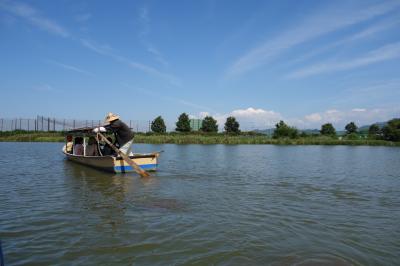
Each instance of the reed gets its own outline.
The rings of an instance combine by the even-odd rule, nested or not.
[[[228,144],[232,145],[239,144],[261,144],[284,145],[348,145],[357,146],[361,145],[376,146],[400,146],[400,142],[393,142],[381,140],[361,139],[352,140],[346,139],[340,139],[322,136],[309,136],[309,137],[293,139],[285,138],[274,139],[266,135],[250,133],[244,133],[240,135],[228,135],[221,133],[214,134],[196,133],[174,133],[159,134],[149,133],[140,133],[136,134],[134,142],[137,143],[162,144]],[[42,132],[15,131],[11,132],[0,132],[0,141],[5,142],[64,142],[65,133],[61,132]]]

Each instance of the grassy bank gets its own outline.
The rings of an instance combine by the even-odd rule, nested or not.
[[[24,131],[16,130],[18,131],[14,131],[0,132],[0,142],[64,142],[65,138],[65,136],[63,132],[42,132],[28,131]]]
[[[359,145],[382,146],[400,146],[400,142],[393,142],[381,140],[360,139],[352,140],[340,139],[321,136],[312,136],[294,139],[288,139],[284,138],[280,139],[274,139],[266,135],[254,134],[231,135],[219,134],[198,134],[194,133],[188,134],[170,133],[161,135],[155,134],[150,134],[138,133],[135,137],[135,143],[141,143],[162,144],[166,143],[175,144],[264,144],[287,145]],[[15,131],[11,132],[0,132],[0,142],[64,142],[64,133],[60,132],[38,132]]]

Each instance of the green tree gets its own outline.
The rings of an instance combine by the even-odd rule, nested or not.
[[[190,132],[191,130],[189,117],[186,113],[182,113],[179,117],[177,122],[176,123],[176,131],[183,132]]]
[[[236,134],[240,132],[239,128],[240,126],[238,122],[237,122],[235,117],[228,117],[226,120],[226,122],[224,128],[226,133],[231,133]]]
[[[357,133],[358,128],[354,122],[352,122],[348,123],[345,127],[346,131],[346,135],[347,134]]]
[[[306,131],[301,131],[300,135],[298,135],[302,138],[306,138],[310,136],[310,135],[305,132]]]
[[[377,124],[373,124],[369,127],[368,134],[368,138],[373,139],[379,139],[381,134],[381,132],[380,128]]]
[[[151,126],[151,130],[156,133],[161,133],[161,134],[166,132],[166,128],[165,123],[162,117],[160,116],[158,116],[152,121]]]
[[[383,136],[385,140],[394,141],[400,141],[400,118],[396,118],[398,119],[393,119],[389,121],[387,125],[383,127],[382,132]]]
[[[276,127],[273,134],[273,138],[280,138],[284,137],[291,138],[297,138],[298,136],[298,131],[296,128],[288,126],[285,122],[281,120],[281,121],[274,126]]]
[[[200,130],[204,132],[218,132],[218,128],[217,121],[210,116],[206,116],[203,120],[202,122],[202,126],[201,126]]]
[[[334,136],[336,135],[336,131],[332,124],[331,123],[327,123],[321,126],[320,134],[323,135],[330,136]]]

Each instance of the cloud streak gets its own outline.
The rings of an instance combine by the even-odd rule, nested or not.
[[[176,77],[172,75],[162,72],[157,69],[135,61],[133,61],[127,58],[117,54],[114,51],[111,47],[97,44],[91,41],[85,39],[81,39],[80,41],[82,45],[91,50],[97,53],[111,58],[118,62],[123,63],[135,69],[140,70],[146,73],[157,77],[163,79],[176,86],[181,86],[181,81]]]
[[[143,7],[139,9],[139,13],[138,20],[141,27],[141,28],[138,35],[141,42],[145,48],[147,52],[153,56],[154,60],[161,64],[163,67],[167,67],[170,65],[169,63],[164,57],[161,52],[157,49],[155,45],[148,40],[148,36],[150,33],[150,25],[151,21],[148,8],[144,7]]]
[[[26,4],[17,2],[5,1],[0,1],[0,8],[3,9],[16,16],[26,20],[31,24],[40,29],[59,36],[66,38],[70,36],[67,30],[55,22],[40,15],[38,11],[32,7]]]
[[[95,75],[94,74],[90,72],[77,67],[65,64],[52,60],[45,60],[49,63],[58,66],[62,68],[76,72],[82,74],[89,76],[90,76],[94,77]]]
[[[240,57],[225,71],[225,78],[231,78],[245,73],[260,67],[267,63],[273,58],[279,55],[295,46],[306,42],[321,36],[358,23],[366,21],[389,12],[400,6],[400,2],[392,1],[394,2],[385,2],[362,9],[347,11],[338,9],[331,11],[319,12],[321,15],[314,16],[300,25],[282,34],[271,40],[269,40],[252,49]]]
[[[82,13],[84,14],[79,14],[75,16],[75,20],[80,23],[86,22],[90,20],[92,18],[92,14],[88,13]]]
[[[8,12],[13,15],[24,19],[36,27],[63,38],[69,38],[74,41],[78,41],[83,46],[99,54],[112,58],[118,62],[123,63],[134,69],[142,71],[153,76],[167,81],[173,85],[177,86],[181,86],[181,81],[173,75],[162,72],[155,68],[129,59],[115,53],[113,49],[109,47],[99,45],[90,40],[76,38],[69,33],[66,29],[55,22],[41,15],[40,12],[31,6],[23,3],[9,1],[5,0],[6,1],[0,1],[0,9],[6,10]],[[88,75],[92,75],[94,74],[76,67],[56,62],[52,62],[55,64],[66,69]],[[163,61],[161,55],[154,47],[148,47],[151,53],[159,56],[159,61]],[[146,10],[141,13],[141,19],[144,21],[148,21],[147,10]],[[91,14],[83,14],[79,19],[84,21],[91,18]]]
[[[383,61],[394,59],[400,57],[400,42],[389,44],[377,49],[370,52],[363,56],[349,60],[338,61],[316,64],[315,65],[298,70],[286,76],[288,78],[302,78],[319,74],[333,72],[342,71],[356,68],[365,66]]]
[[[132,89],[139,92],[147,95],[153,97],[155,97],[164,101],[168,101],[183,105],[200,110],[206,110],[212,112],[216,112],[215,110],[210,107],[209,107],[185,100],[180,98],[168,96],[165,96],[155,92],[148,89],[140,88],[134,88],[125,83],[120,83],[127,88]]]
[[[308,59],[337,47],[338,47],[354,42],[362,40],[373,37],[380,33],[389,29],[394,26],[396,26],[400,23],[400,19],[396,18],[382,21],[364,29],[348,37],[329,44],[325,46],[314,49],[310,52],[303,55],[287,63],[288,65],[295,64]]]

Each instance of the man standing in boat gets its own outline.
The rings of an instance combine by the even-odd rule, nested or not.
[[[113,131],[116,137],[116,140],[119,145],[119,147],[120,151],[128,155],[131,155],[131,149],[133,142],[134,134],[131,130],[125,123],[120,120],[118,115],[112,113],[108,113],[105,119],[106,126],[105,124],[104,128],[107,130]],[[93,130],[96,133],[100,131],[101,131],[100,127]]]

